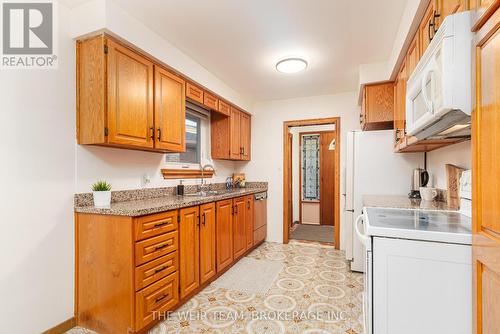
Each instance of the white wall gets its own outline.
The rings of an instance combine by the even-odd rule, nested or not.
[[[447,188],[446,179],[445,164],[452,164],[463,168],[470,169],[472,157],[471,148],[471,144],[470,140],[465,142],[442,148],[435,151],[432,151],[427,154],[427,169],[431,178],[432,186],[443,189]]]
[[[269,182],[268,213],[268,229],[267,240],[277,242],[282,242],[283,226],[283,121],[334,117],[341,117],[340,127],[341,131],[341,166],[345,161],[345,144],[347,131],[359,129],[359,108],[357,104],[357,92],[348,92],[348,93],[264,102],[255,104],[254,109],[254,115],[252,119],[252,161],[241,167],[242,171],[246,173],[249,180],[259,180]]]
[[[0,199],[2,211],[0,241],[2,248],[2,257],[0,269],[0,306],[1,332],[23,334],[39,333],[73,316],[74,274],[74,241],[73,202],[75,170],[75,46],[69,35],[69,10],[59,4],[59,30],[58,51],[59,67],[55,70],[0,70],[0,127],[2,154],[0,170],[2,188]]]

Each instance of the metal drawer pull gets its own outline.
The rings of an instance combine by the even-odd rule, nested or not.
[[[154,227],[160,227],[168,224],[168,222],[160,222],[162,223],[158,223],[154,224]]]
[[[167,297],[169,296],[164,294],[159,297],[155,299],[155,303],[157,303],[166,298]]]
[[[155,249],[155,250],[159,250],[168,246],[170,244],[168,243],[164,243],[164,244],[156,246]]]
[[[168,266],[162,266],[162,267],[155,269],[155,274],[160,272],[168,268]]]

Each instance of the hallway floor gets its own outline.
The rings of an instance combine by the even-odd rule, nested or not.
[[[333,244],[334,242],[334,226],[328,225],[322,225],[300,224],[296,224],[290,232],[290,239],[298,240],[315,241]]]
[[[251,293],[217,287],[217,281],[210,285],[175,312],[169,318],[152,329],[149,334],[186,333],[268,333],[324,334],[329,333],[358,334],[362,333],[362,304],[363,278],[362,274],[350,272],[343,253],[328,245],[313,243],[304,243],[293,240],[287,245],[266,242],[247,256],[251,259],[278,262],[283,266],[266,293]],[[76,328],[67,333],[75,334],[92,333],[86,330]]]

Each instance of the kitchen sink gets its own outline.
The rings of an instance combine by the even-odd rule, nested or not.
[[[199,191],[199,192],[184,194],[184,196],[195,197],[204,197],[216,195],[221,193],[218,191]]]

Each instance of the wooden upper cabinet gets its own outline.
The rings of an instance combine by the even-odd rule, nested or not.
[[[434,0],[435,2],[436,11],[439,16],[437,20],[438,26],[442,23],[447,16],[460,12],[465,11],[469,9],[469,0]],[[477,1],[473,0],[471,1]]]
[[[233,261],[233,202],[232,198],[227,200],[219,201],[216,204],[216,243],[217,273],[228,267]]]
[[[107,45],[108,52],[107,56],[108,92],[108,111],[107,115],[109,132],[108,137],[108,143],[153,148],[154,142],[151,137],[151,128],[153,128],[153,63],[135,52],[109,39]]]
[[[200,285],[206,282],[216,274],[216,208],[215,203],[209,203],[200,206],[200,222],[201,220],[200,228]]]
[[[500,326],[500,206],[498,199],[500,195],[500,166],[498,162],[500,157],[500,90],[500,12],[498,7],[492,16],[486,21],[476,35],[475,60],[475,87],[476,105],[472,116],[473,194],[473,222],[472,226],[473,240],[472,244],[473,282],[473,333],[482,334],[490,334],[497,333]]]
[[[363,130],[373,130],[392,129],[394,126],[393,122],[394,118],[394,82],[368,85],[364,86],[362,109],[361,113],[362,117],[362,126]]]
[[[185,81],[177,76],[169,72],[158,66],[155,66],[155,121],[156,129],[155,142],[155,147],[165,149],[172,152],[185,152]]]
[[[200,264],[199,222],[199,207],[190,207],[188,208],[181,209],[179,213],[180,217],[179,231],[180,237],[179,245],[180,269],[180,292],[181,298],[183,298],[200,286]]]
[[[437,28],[437,23],[435,15],[436,14],[435,9],[436,11],[435,2],[431,1],[428,6],[419,27],[418,31],[419,41],[420,55],[423,55],[434,35]]]
[[[77,136],[79,144],[105,145],[116,147],[163,152],[184,152],[185,95],[184,80],[156,65],[149,59],[141,54],[105,35],[77,41]]]
[[[232,159],[239,160],[241,153],[241,138],[240,134],[241,114],[239,110],[231,106],[230,127],[230,158]]]
[[[253,248],[254,240],[254,195],[249,195],[245,196],[246,211],[245,218],[245,227],[246,233],[245,231],[246,239],[246,250],[249,250],[252,246]]]
[[[205,91],[204,94],[204,106],[212,110],[216,110],[217,112],[219,105],[219,101],[217,97],[216,96]]]
[[[230,116],[230,108],[231,108],[229,104],[219,99],[218,102],[218,112],[219,112],[227,116]]]
[[[406,107],[405,109],[406,101],[406,92],[407,70],[407,66],[405,62],[403,62],[394,85],[394,127],[396,131],[396,141],[397,141],[404,137],[405,133]]]
[[[212,159],[231,159],[230,152],[230,144],[231,122],[231,118],[219,113],[212,112],[210,120],[211,122],[211,155]]]
[[[406,57],[404,66],[406,66],[405,70],[406,72],[406,78],[409,78],[415,69],[420,59],[421,54],[420,52],[419,39],[419,35],[417,31],[408,49]]]
[[[246,250],[246,224],[245,220],[246,216],[246,204],[245,197],[240,197],[233,200],[234,211],[233,222],[233,256],[235,260],[244,254]]]
[[[204,104],[204,93],[203,89],[190,82],[186,82],[186,98],[188,98],[192,100],[201,104]]]
[[[251,148],[251,118],[248,114],[244,113],[240,113],[240,140],[241,150],[240,159],[246,161],[250,160]]]

